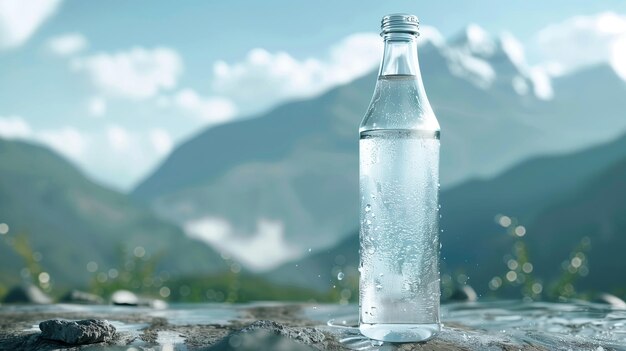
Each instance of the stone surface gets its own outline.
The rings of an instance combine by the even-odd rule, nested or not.
[[[41,331],[41,337],[45,339],[57,341],[72,345],[76,345],[89,344],[110,341],[114,338],[116,331],[115,327],[105,320],[90,320],[68,321],[55,319],[45,321],[40,323],[39,327]]]
[[[626,344],[626,336],[623,332],[623,326],[626,321],[626,312],[603,304],[527,303],[508,301],[489,303],[479,302],[444,304],[442,310],[444,325],[440,334],[424,343],[389,344],[379,345],[362,336],[355,326],[358,320],[358,306],[264,303],[238,305],[224,304],[174,305],[164,310],[136,306],[40,305],[0,305],[0,350],[139,350],[236,351],[325,350],[333,351],[362,350],[372,351],[457,350],[510,350],[533,351],[556,350],[622,350]],[[76,345],[46,338],[32,326],[49,319],[81,320],[88,319],[111,319],[117,330],[115,335],[97,344]]]

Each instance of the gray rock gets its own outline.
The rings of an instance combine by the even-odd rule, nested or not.
[[[116,331],[115,327],[105,320],[84,320],[76,321],[54,320],[47,320],[39,324],[42,338],[52,340],[64,342],[64,343],[74,345],[88,344],[108,341],[112,340],[115,335]]]
[[[111,302],[113,305],[128,306],[149,307],[157,309],[163,309],[168,307],[167,303],[163,300],[141,297],[127,290],[119,290],[114,292],[111,296]]]
[[[137,295],[127,290],[119,290],[114,292],[111,296],[111,303],[115,305],[137,306],[139,302],[139,299]]]
[[[450,296],[449,300],[453,301],[464,302],[474,302],[478,299],[477,295],[475,291],[472,287],[468,285],[465,285],[461,287],[454,290],[453,294]]]
[[[593,301],[594,302],[607,304],[614,308],[619,309],[626,309],[626,302],[618,297],[614,295],[606,293],[601,293],[594,298]]]
[[[104,299],[97,295],[77,290],[70,290],[66,295],[61,298],[61,302],[71,303],[88,304],[104,304]]]
[[[36,286],[30,283],[26,283],[12,288],[5,297],[4,300],[5,303],[18,303],[41,304],[48,304],[52,303],[52,299],[48,296],[40,289]]]
[[[208,349],[210,351],[228,351],[232,350],[243,351],[271,351],[277,351],[281,350],[290,351],[302,351],[318,350],[323,347],[322,342],[325,341],[325,336],[321,331],[316,328],[306,327],[289,327],[273,321],[265,320],[260,320],[240,330],[230,334]]]

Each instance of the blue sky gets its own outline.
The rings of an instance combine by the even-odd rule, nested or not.
[[[470,23],[476,23],[490,33],[511,32],[524,45],[528,64],[542,64],[548,56],[572,67],[582,63],[568,61],[557,53],[542,52],[542,30],[578,15],[594,15],[608,11],[626,15],[626,1],[607,1],[560,0],[547,2],[481,0],[477,1],[336,1],[316,2],[294,1],[163,1],[0,0],[0,136],[36,140],[53,147],[71,159],[96,180],[121,189],[129,189],[165,156],[175,144],[209,126],[256,113],[290,98],[311,96],[358,76],[374,67],[378,59],[375,35],[358,33],[377,33],[381,15],[393,12],[410,12],[418,15],[423,25],[435,27],[445,37],[453,36]],[[552,39],[565,38],[571,45],[571,24],[553,32]],[[621,19],[611,22],[611,42],[623,30]],[[603,41],[597,55],[588,54],[588,64],[605,60]],[[587,39],[596,42],[596,36]]]

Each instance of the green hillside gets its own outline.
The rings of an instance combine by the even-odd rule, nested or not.
[[[593,178],[577,191],[548,208],[540,214],[529,228],[529,232],[538,239],[533,241],[530,248],[538,263],[555,268],[546,274],[553,278],[559,275],[563,268],[555,258],[568,261],[573,258],[571,252],[585,237],[589,238],[589,246],[582,265],[587,265],[589,273],[580,278],[578,284],[598,290],[613,291],[620,288],[626,293],[626,282],[623,278],[626,266],[621,259],[626,243],[626,157]]]
[[[145,258],[158,256],[157,272],[166,271],[171,274],[184,273],[208,273],[222,271],[226,267],[219,255],[203,244],[187,238],[183,232],[175,226],[157,218],[148,209],[138,205],[127,196],[94,183],[88,179],[71,164],[48,149],[24,142],[0,140],[0,223],[8,223],[10,232],[0,236],[0,281],[5,285],[19,282],[21,269],[25,266],[24,259],[15,253],[16,249],[23,248],[25,240],[29,242],[35,257],[34,262],[40,259],[39,265],[50,274],[53,283],[63,286],[85,286],[92,278],[92,274],[85,269],[88,262],[93,261],[97,263],[99,271],[107,272],[111,268],[120,268],[120,253],[124,250],[132,255],[136,247],[143,247],[136,252]]]

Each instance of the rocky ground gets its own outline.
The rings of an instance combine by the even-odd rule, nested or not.
[[[0,350],[241,350],[276,350],[420,350],[465,350],[482,349],[505,350],[545,350],[546,348],[512,340],[505,335],[497,336],[458,324],[447,324],[439,336],[427,343],[397,344],[393,345],[376,343],[359,336],[353,328],[330,327],[321,322],[306,318],[304,313],[305,305],[264,305],[243,306],[237,309],[236,317],[216,323],[205,323],[211,318],[209,310],[201,323],[193,314],[189,315],[189,323],[181,323],[179,317],[174,324],[171,317],[180,312],[175,310],[163,310],[155,315],[148,309],[132,307],[118,307],[109,309],[105,306],[96,309],[82,306],[62,305],[42,307],[31,306],[15,307],[0,306]],[[112,335],[109,328],[95,323],[89,332],[95,343],[77,345],[62,342],[64,336],[70,338],[72,343],[78,340],[90,342],[88,338],[78,337],[70,332],[61,332],[61,339],[52,340],[49,332],[43,334],[38,326],[41,322],[54,319],[67,320],[108,320],[119,326]],[[63,326],[63,322],[46,322],[49,328],[54,327],[57,333]],[[85,324],[74,324],[75,330],[90,329],[89,323]],[[99,339],[95,332],[101,326],[107,337]]]

